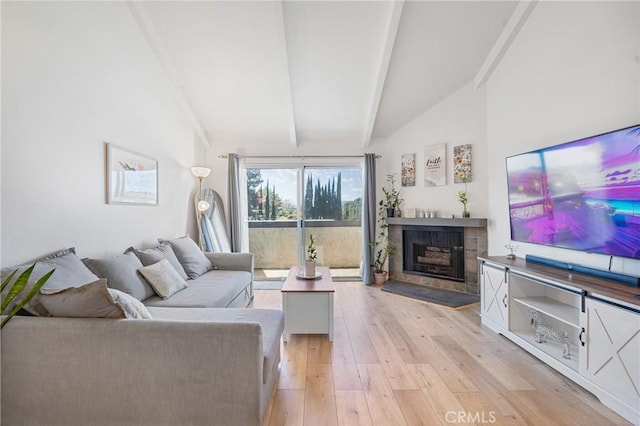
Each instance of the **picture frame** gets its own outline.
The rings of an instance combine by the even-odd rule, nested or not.
[[[425,187],[443,186],[446,185],[446,142],[425,147],[425,156],[424,160],[425,168],[425,175],[424,179]]]
[[[158,206],[158,160],[115,145],[111,143],[105,142],[105,156],[106,204],[114,204]]]
[[[454,159],[453,163],[454,173],[454,183],[469,183],[472,179],[472,167],[471,148],[471,144],[466,144],[464,145],[454,146]]]
[[[416,153],[410,154],[403,154],[401,157],[401,186],[406,187],[415,186],[416,174]]]

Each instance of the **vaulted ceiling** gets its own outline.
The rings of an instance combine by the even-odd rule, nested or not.
[[[388,136],[464,85],[473,80],[516,8],[518,2],[474,1],[235,1],[223,2],[182,1],[178,2],[137,2],[129,5],[138,23],[170,77],[175,90],[202,139],[209,145],[218,142],[286,142],[291,147],[326,141],[351,144],[355,147],[367,146],[371,140]]]

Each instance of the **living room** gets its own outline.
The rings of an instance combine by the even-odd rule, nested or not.
[[[566,142],[640,123],[640,5],[637,2],[514,2],[473,73],[384,137],[371,137],[376,114],[363,107],[364,128],[370,138],[351,141],[326,137],[323,141],[299,133],[294,137],[262,138],[242,131],[244,114],[229,124],[229,115],[202,116],[205,106],[189,97],[182,62],[194,57],[171,57],[168,52],[181,51],[158,33],[153,33],[144,14],[145,2],[135,4],[113,2],[2,2],[2,203],[0,256],[2,268],[25,263],[66,247],[76,246],[79,257],[119,256],[128,247],[153,247],[159,238],[198,235],[194,197],[199,185],[189,169],[198,164],[213,170],[203,184],[217,191],[228,205],[228,154],[347,157],[372,152],[380,156],[376,165],[377,197],[388,174],[400,174],[401,154],[417,153],[417,182],[414,187],[402,187],[403,207],[433,209],[442,217],[460,216],[462,211],[456,193],[464,187],[453,182],[453,146],[472,144],[473,178],[467,185],[471,217],[487,219],[488,256],[503,256],[511,243],[505,157]],[[343,355],[345,332],[350,338],[350,349],[372,347],[376,351],[388,343],[383,333],[376,333],[386,319],[396,324],[406,319],[407,328],[414,328],[409,340],[416,341],[419,321],[394,312],[392,317],[377,317],[369,325],[362,320],[376,305],[384,314],[393,310],[413,312],[418,307],[409,301],[394,299],[390,303],[375,287],[346,287],[337,293],[341,328],[331,349],[324,339],[293,339],[284,347],[281,381],[271,404],[281,401],[292,425],[301,415],[306,424],[342,419],[326,416],[323,407],[310,408],[306,416],[293,408],[306,402],[304,383],[286,390],[286,381],[299,374],[327,377],[312,360]],[[529,379],[518,399],[530,407],[547,407],[553,415],[542,422],[588,422],[590,418],[580,417],[578,412],[601,417],[590,417],[600,424],[622,423],[624,420],[555,371],[525,367],[536,359],[480,324],[478,309],[457,314],[428,308],[424,317],[443,318],[456,325],[452,330],[472,339],[476,357],[488,356],[498,376],[522,368],[526,372],[515,376],[516,387]],[[125,206],[105,203],[105,142],[155,158],[158,163],[158,204],[155,207]],[[521,243],[515,255],[521,258],[528,254],[640,277],[640,260]],[[467,423],[467,419],[444,418],[447,412],[488,413],[514,403],[501,404],[497,385],[486,390],[459,384],[454,397],[472,391],[450,408],[432,410],[438,414],[428,418],[442,423]],[[447,185],[426,188],[421,181],[425,147],[446,143]],[[390,420],[373,408],[375,397],[347,387],[328,412],[340,411],[347,400],[360,408],[364,402],[369,420],[362,423],[385,424]],[[419,424],[406,407],[419,406],[422,400],[401,386],[390,390],[400,408],[402,422]],[[374,356],[363,351],[350,357],[353,365],[378,365],[374,360],[391,359],[392,366],[402,351],[391,348]],[[237,73],[217,78],[210,84],[224,87],[224,79],[240,80],[245,67],[259,67],[264,57],[226,64],[224,70],[239,68]],[[500,413],[500,421],[536,423],[535,408],[509,416],[506,409]],[[256,292],[255,306],[280,308],[279,292]],[[409,1],[399,11],[389,3],[389,14],[401,24],[413,6]],[[226,107],[232,112],[245,106],[231,97],[214,106],[223,115]],[[384,98],[384,79],[373,78],[367,94]],[[438,349],[418,359],[438,356],[452,342],[440,337]],[[566,397],[567,413],[552,400],[573,391],[576,395]],[[379,376],[376,367],[364,368],[359,378]],[[264,420],[271,423],[286,422],[274,415],[273,405]],[[170,19],[172,14],[156,12],[156,26]],[[303,362],[315,366],[297,374],[291,370]],[[199,50],[193,54],[206,68],[209,59]],[[463,363],[470,359],[456,351],[451,358]],[[305,120],[292,118],[293,134]],[[267,105],[259,91],[255,95],[259,108]],[[470,396],[486,393],[488,399],[474,402]],[[251,89],[270,83],[267,77],[255,82]],[[438,337],[447,326],[443,320],[438,320]],[[237,127],[238,134],[225,134],[228,125]],[[267,113],[255,121],[277,119]],[[361,332],[351,336],[347,323]],[[547,397],[539,386],[549,383]],[[536,370],[549,382],[532,376]],[[332,374],[334,386],[339,376],[337,369]],[[400,43],[401,31],[390,40]],[[322,413],[319,418],[308,418],[309,413]],[[461,13],[462,22],[474,18]]]

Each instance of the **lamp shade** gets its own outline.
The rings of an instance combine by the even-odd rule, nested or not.
[[[199,178],[203,178],[207,177],[210,173],[211,169],[204,167],[193,167],[192,166],[191,171],[193,175]]]

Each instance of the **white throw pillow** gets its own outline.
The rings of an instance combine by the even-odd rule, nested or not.
[[[108,288],[108,291],[115,303],[119,304],[124,310],[127,318],[132,319],[153,319],[148,309],[139,300],[132,296],[119,290]]]
[[[55,317],[84,318],[126,318],[125,310],[120,304],[115,303],[108,290],[106,278],[97,280],[79,287],[71,287],[63,289],[41,289],[39,297],[39,302],[46,310],[50,316]]]
[[[165,299],[188,286],[186,282],[171,265],[167,259],[163,259],[156,263],[142,268],[138,270],[161,298]]]

